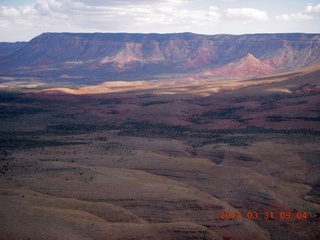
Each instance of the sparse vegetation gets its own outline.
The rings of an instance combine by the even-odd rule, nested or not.
[[[36,114],[45,112],[47,111],[41,108],[27,107],[5,106],[0,106],[0,118],[11,118],[26,114]]]
[[[19,226],[18,222],[26,217],[26,225],[32,229],[37,229],[40,221],[58,228],[81,232],[88,231],[85,236],[91,236],[92,231],[107,237],[115,231],[125,238],[134,232],[137,240],[160,235],[164,239],[212,239],[218,235],[227,238],[232,231],[236,236],[245,229],[250,229],[248,238],[260,239],[260,232],[268,232],[274,239],[287,236],[287,225],[284,221],[257,219],[253,226],[249,219],[221,221],[218,217],[229,205],[244,215],[248,212],[291,212],[292,216],[297,212],[308,212],[308,217],[303,224],[296,219],[290,221],[291,239],[300,239],[301,233],[316,237],[313,231],[319,227],[318,207],[319,199],[319,146],[320,140],[318,94],[308,92],[285,94],[265,93],[250,91],[251,96],[238,91],[215,94],[205,97],[192,93],[193,85],[190,92],[159,95],[158,90],[137,90],[90,96],[58,94],[54,95],[38,93],[20,94],[0,94],[0,155],[1,215],[9,216],[15,210],[11,226]],[[97,230],[96,226],[106,226],[107,231]],[[82,225],[86,221],[93,225]],[[31,207],[34,215],[28,213]]]
[[[155,105],[165,104],[169,102],[168,101],[156,100],[158,101],[153,101],[145,102],[141,103],[142,106],[146,106]]]

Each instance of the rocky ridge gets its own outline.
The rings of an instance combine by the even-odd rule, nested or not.
[[[190,33],[166,34],[140,34],[118,33],[44,33],[29,42],[24,46],[8,55],[0,57],[0,76],[30,76],[44,78],[53,78],[65,81],[71,80],[75,82],[80,81],[84,82],[94,79],[99,82],[110,80],[150,79],[154,77],[171,76],[192,73],[233,76],[253,75],[252,76],[288,71],[320,62],[320,34],[258,34],[236,35],[202,35]]]

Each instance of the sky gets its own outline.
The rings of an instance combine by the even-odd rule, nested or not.
[[[28,41],[44,32],[118,32],[141,33],[170,33],[189,32],[212,35],[217,34],[277,33],[297,32],[314,33],[320,33],[320,0],[148,0],[18,0],[0,0],[0,42]]]

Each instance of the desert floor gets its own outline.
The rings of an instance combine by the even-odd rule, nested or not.
[[[130,83],[119,82],[75,89],[31,89],[27,91],[1,91],[0,99],[0,239],[320,239],[320,204],[320,129],[319,120],[320,102],[319,71],[309,69],[296,73],[250,80],[233,80],[187,79],[183,81],[142,82]]]

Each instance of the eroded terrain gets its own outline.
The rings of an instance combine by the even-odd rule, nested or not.
[[[0,97],[1,145],[0,168],[0,239],[319,239],[320,206],[319,189],[320,152],[319,143],[320,130],[319,119],[319,71],[310,71],[299,75],[223,83],[214,83],[204,80],[195,83],[186,82],[182,85],[158,85],[114,86],[117,90],[102,92],[93,87],[69,92],[60,89],[43,91],[13,92],[1,92]],[[84,89],[91,93],[85,95]]]

